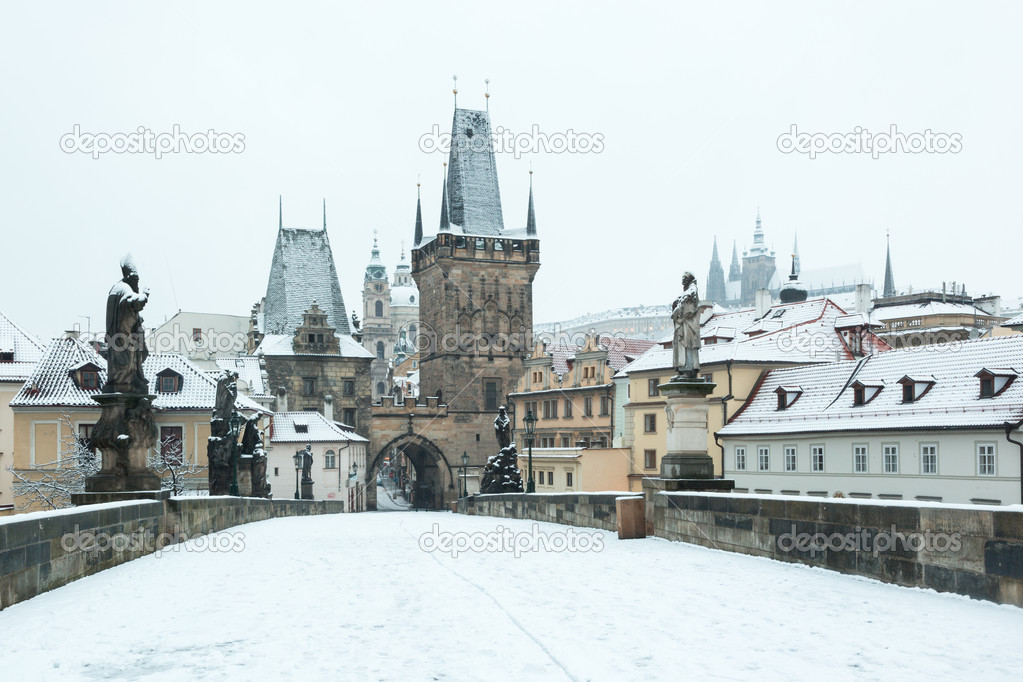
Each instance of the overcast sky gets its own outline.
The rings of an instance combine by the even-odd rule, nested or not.
[[[601,153],[500,155],[498,166],[506,227],[524,227],[531,160],[542,263],[534,288],[534,319],[548,322],[621,305],[667,303],[676,295],[682,271],[692,269],[704,286],[713,237],[717,234],[726,270],[733,239],[749,244],[758,202],[768,242],[786,259],[797,231],[803,269],[858,262],[881,284],[888,228],[898,288],[965,281],[971,293],[994,292],[1015,302],[1023,292],[1018,276],[1021,164],[1019,67],[1023,62],[1020,3],[842,3],[540,3],[375,3],[343,8],[339,3],[18,3],[7,6],[0,27],[3,259],[1,310],[39,336],[54,336],[75,323],[101,327],[105,300],[123,252],[132,251],[152,298],[144,317],[155,325],[178,310],[246,314],[265,291],[277,226],[278,194],[283,195],[285,226],[319,226],[323,198],[346,305],[361,312],[361,284],[375,229],[389,267],[412,239],[417,177],[421,174],[426,232],[437,231],[443,157],[419,151],[420,136],[451,127],[453,74],[459,75],[459,106],[483,109],[484,78],[490,78],[492,123],[519,132],[583,132],[603,136]],[[849,133],[856,129],[961,135],[960,153],[824,154],[780,153],[776,140],[795,123],[800,132]],[[59,141],[77,125],[88,133],[208,131],[245,135],[241,153],[105,154],[64,153]]]

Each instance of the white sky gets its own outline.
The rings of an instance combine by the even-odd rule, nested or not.
[[[375,228],[389,267],[412,238],[416,179],[421,173],[426,231],[437,230],[442,157],[419,152],[418,139],[435,125],[451,129],[451,74],[458,74],[461,107],[483,108],[483,78],[490,78],[492,122],[515,131],[588,132],[604,135],[603,153],[498,158],[506,227],[524,225],[531,159],[543,263],[534,285],[535,320],[562,319],[615,306],[669,302],[688,268],[704,283],[714,234],[726,267],[733,239],[749,243],[758,202],[769,242],[785,260],[797,230],[803,269],[860,261],[878,285],[883,278],[884,232],[890,227],[897,287],[939,285],[942,280],[965,282],[971,293],[995,292],[1014,302],[1021,293],[1015,268],[997,265],[1020,250],[1018,189],[1021,173],[1019,64],[1023,63],[1020,4],[856,3],[827,8],[818,3],[530,3],[484,4],[380,3],[363,6],[175,2],[159,3],[9,5],[0,26],[4,284],[0,309],[39,336],[53,336],[90,315],[96,330],[123,251],[132,251],[152,296],[146,324],[158,324],[178,309],[243,314],[264,294],[277,228],[277,194],[283,194],[286,226],[319,226],[323,197],[346,305],[361,312],[361,283]],[[794,123],[807,132],[849,132],[855,127],[960,133],[964,148],[959,154],[831,155],[815,159],[779,153],[775,140]],[[65,154],[57,143],[77,123],[88,133],[208,129],[246,135],[242,154],[106,155]]]

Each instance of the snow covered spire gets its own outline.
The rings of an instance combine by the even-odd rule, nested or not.
[[[423,229],[421,207],[421,191],[420,189],[421,183],[417,182],[417,207],[416,212],[414,244],[417,246],[421,244],[423,237]],[[404,258],[404,249],[402,246],[402,258]]]
[[[446,161],[443,165],[444,167],[442,193],[441,208],[440,223],[439,230],[443,232],[450,229],[449,212],[449,205],[447,179],[447,164]]]
[[[733,252],[729,271],[728,280],[729,282],[737,281],[741,281],[742,276],[740,263],[739,261],[737,249],[737,242],[733,239]]]
[[[537,233],[534,208],[533,191],[532,178],[533,172],[531,168],[529,171],[529,193],[527,219],[526,232],[528,236],[535,236]]]
[[[725,282],[724,271],[719,258],[716,237],[715,235],[713,242],[712,256],[708,273],[705,292],[707,300],[723,304],[727,297]]]
[[[890,230],[887,236],[887,243],[886,264],[882,297],[885,298],[895,296],[895,288],[891,262],[890,249]]]
[[[283,229],[282,195],[279,195],[279,230]]]

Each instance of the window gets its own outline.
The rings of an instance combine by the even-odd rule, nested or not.
[[[770,454],[769,447],[765,446],[758,447],[758,471],[769,471],[770,465]]]
[[[588,417],[592,417],[593,415],[592,397],[584,397],[584,416]]]
[[[383,302],[379,300],[375,302],[375,317],[383,317]]]
[[[192,333],[192,339],[194,343],[202,343],[202,332],[201,328],[193,328]]]
[[[274,476],[277,477],[279,476],[279,467],[274,467]]]
[[[746,449],[742,446],[737,446],[734,451],[735,457],[735,471],[746,471]]]
[[[563,402],[563,415],[566,419],[572,417],[572,410],[573,404],[570,398],[565,398]]]
[[[98,380],[98,373],[91,371],[83,371],[81,374],[81,381],[83,389],[89,390],[98,388],[99,381]]]
[[[376,346],[376,356],[379,360],[385,358],[385,346],[383,341],[377,341]]]
[[[608,416],[610,413],[610,397],[606,396],[601,396],[600,405],[600,416]]]
[[[824,464],[825,460],[824,445],[819,445],[817,446],[811,446],[811,470],[814,472],[824,472]]]
[[[656,450],[646,449],[648,450],[644,450],[644,468],[648,469],[652,469],[656,468]]]
[[[786,409],[796,402],[802,393],[802,389],[798,386],[781,386],[776,389],[777,399],[777,409],[782,410]]]
[[[542,383],[543,379],[543,372],[534,370],[532,373],[532,383],[537,384]]]
[[[884,473],[889,474],[899,474],[899,461],[898,444],[889,444],[883,446]]]
[[[557,399],[543,400],[543,419],[557,419],[557,407],[558,403]]]
[[[796,446],[785,446],[784,451],[784,467],[786,472],[793,472],[797,470],[797,450]]]
[[[314,378],[303,378],[303,396],[313,396],[315,393],[316,383]]]
[[[0,363],[14,363],[14,352],[0,352]]]
[[[529,401],[524,404],[527,415],[530,412],[534,418],[538,417],[537,401]]]
[[[295,423],[294,428],[296,433],[308,433],[308,424],[304,423]]]
[[[539,438],[539,448],[553,448],[555,440],[553,436],[543,436]]]
[[[346,408],[343,410],[342,417],[343,423],[354,428],[357,426],[356,421],[356,410],[353,408]]]
[[[324,454],[324,468],[328,469],[332,469],[336,468],[336,453],[332,450],[327,449]]]
[[[984,368],[974,376],[979,378],[980,398],[992,398],[996,397],[1005,391],[1013,382],[1017,375],[1014,370],[991,370]]]
[[[569,436],[562,436],[561,439],[561,447],[563,448],[567,448],[571,447],[571,441]]]
[[[648,379],[648,396],[659,396],[658,386],[660,382],[656,377],[652,379]]]
[[[78,439],[79,444],[94,455],[98,454],[92,440],[92,432],[95,424],[79,424]],[[101,464],[101,458],[97,456],[97,464]]]
[[[903,384],[903,402],[908,403],[913,402],[915,393],[914,389],[914,385],[911,383]]]
[[[484,386],[485,410],[497,410],[498,406],[498,383],[492,380],[484,381]]]
[[[868,473],[868,445],[853,445],[854,465],[854,473]]]
[[[980,398],[990,398],[994,396],[994,381],[993,377],[982,377],[980,380]]]
[[[159,379],[159,391],[162,393],[172,393],[177,391],[177,378],[173,376],[161,376]]]
[[[572,487],[573,485],[573,472],[569,471],[570,472],[566,472],[566,487]]]
[[[656,433],[656,414],[644,414],[644,433]]]
[[[376,386],[376,389],[378,394],[382,394],[386,392],[386,387],[384,383],[382,382],[378,382]]]
[[[168,465],[181,465],[183,462],[183,427],[177,426],[162,426],[160,429],[160,452],[162,461]]]
[[[355,393],[354,380],[344,380],[342,386],[342,395],[347,396],[353,396]]]
[[[706,373],[701,375],[701,379],[704,381],[708,383],[713,383],[713,373]]]
[[[937,444],[921,444],[921,474],[937,475]]]
[[[983,476],[996,476],[995,449],[995,445],[982,443],[977,445],[978,467],[978,475]]]
[[[854,386],[854,405],[858,406],[864,404],[864,388],[861,386]]]

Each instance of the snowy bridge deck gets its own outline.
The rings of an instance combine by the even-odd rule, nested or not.
[[[187,551],[188,544],[161,556],[147,556],[0,611],[0,629],[7,633],[3,662],[4,679],[124,679],[149,680],[235,679],[470,680],[497,679],[674,679],[718,676],[734,679],[894,679],[1016,679],[1023,664],[1018,638],[1023,629],[1023,609],[890,585],[825,571],[656,539],[620,541],[605,531],[570,530],[594,535],[601,551],[464,553],[458,556],[420,550],[420,537],[438,523],[440,532],[493,533],[500,527],[532,535],[534,522],[436,513],[342,514],[269,520],[223,531],[243,534],[244,549],[235,552]],[[552,543],[566,542],[567,527],[539,524]]]

